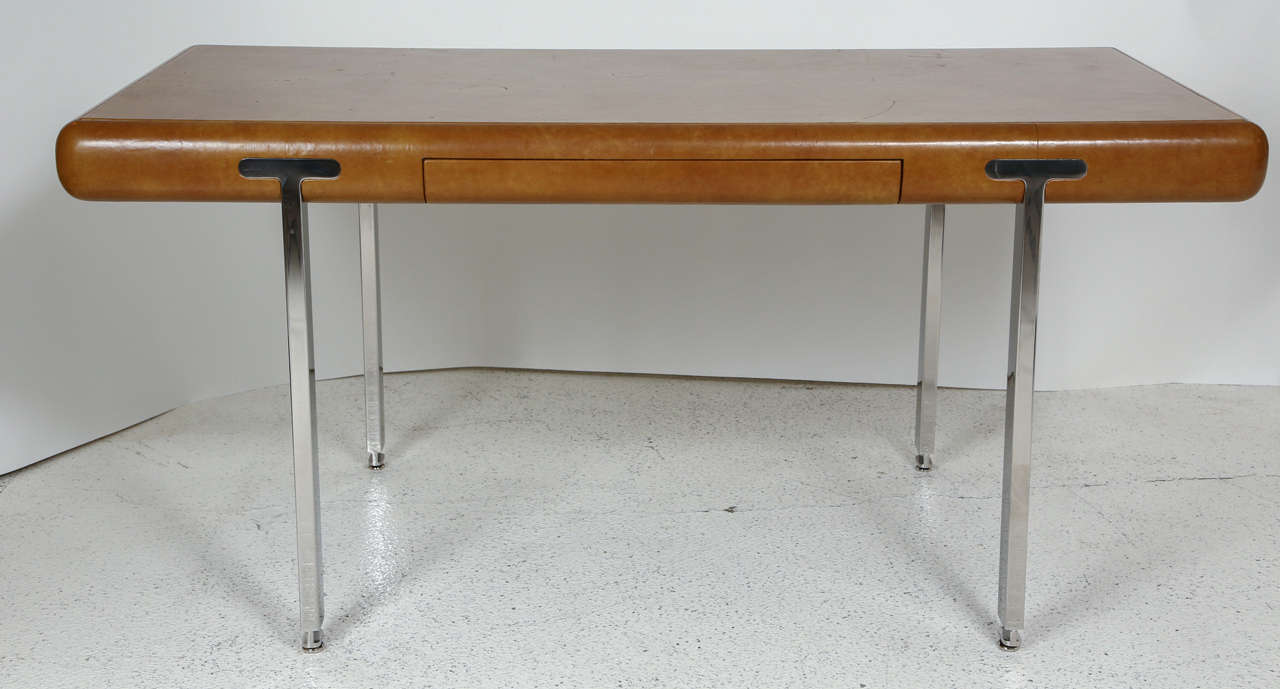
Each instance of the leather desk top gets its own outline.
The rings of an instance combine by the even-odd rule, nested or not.
[[[84,199],[238,201],[279,199],[275,182],[240,178],[236,164],[244,157],[335,158],[343,166],[340,178],[304,182],[308,201],[411,202],[627,202],[884,203],[1014,202],[1021,198],[1021,184],[987,180],[982,167],[992,158],[1083,158],[1090,166],[1086,179],[1049,185],[1048,201],[1239,201],[1255,194],[1265,177],[1268,141],[1259,127],[1112,48],[955,50],[717,51],[428,50],[195,46],[170,60],[63,128],[57,143],[58,174],[69,193]]]

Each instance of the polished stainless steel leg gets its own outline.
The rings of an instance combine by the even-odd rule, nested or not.
[[[364,375],[366,436],[369,464],[370,469],[382,469],[384,465],[384,440],[385,436],[381,331],[381,319],[377,209],[376,204],[358,204],[360,234],[361,290],[362,298]]]
[[[338,162],[331,160],[243,159],[239,167],[243,177],[278,179],[281,187],[289,375],[293,436],[293,459],[298,555],[297,561],[302,647],[309,652],[322,648],[323,599],[318,465],[309,248],[306,206],[302,197],[302,181],[311,178],[333,178],[339,174]]]
[[[937,412],[937,380],[940,338],[941,288],[945,217],[945,205],[931,204],[926,206],[922,287],[916,415],[916,469],[927,471],[933,468]]]
[[[1046,184],[1053,179],[1080,179],[1087,169],[1081,160],[995,160],[987,164],[987,173],[992,179],[1024,181],[1024,197],[1016,210],[1009,340],[1001,528],[1000,569],[998,599],[998,611],[1001,627],[999,642],[1003,648],[1012,650],[1021,646],[1024,627],[1034,378],[1042,214]]]

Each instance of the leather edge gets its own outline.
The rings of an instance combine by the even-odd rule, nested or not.
[[[690,125],[318,123],[79,119],[62,127],[55,146],[57,177],[70,195],[85,200],[158,201],[271,201],[279,194],[270,180],[244,180],[234,169],[242,157],[330,157],[343,163],[343,175],[336,180],[311,180],[303,185],[308,202],[425,202],[421,161],[428,157],[684,158],[707,159],[783,158],[903,160],[900,203],[972,203],[1015,202],[1022,196],[1018,184],[986,180],[981,167],[995,157],[1080,157],[1090,164],[1090,175],[1078,182],[1049,185],[1048,202],[1240,201],[1254,196],[1264,183],[1269,142],[1261,128],[1246,120],[1090,123]]]

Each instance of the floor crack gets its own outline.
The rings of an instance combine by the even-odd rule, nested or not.
[[[1083,497],[1080,493],[1073,489],[1070,491],[1081,502],[1090,508],[1119,535],[1120,535],[1131,548],[1137,548],[1131,539],[1128,534],[1099,507]]]
[[[1280,478],[1280,474],[1255,474],[1211,476],[1176,477],[1166,478],[1147,479],[1142,482],[1146,483],[1174,482],[1187,481],[1223,481],[1250,478]]]
[[[644,447],[654,452],[664,463],[667,462],[667,458],[656,445],[655,441],[651,438],[647,438]]]

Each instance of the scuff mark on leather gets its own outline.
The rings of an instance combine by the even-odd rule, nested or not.
[[[890,103],[887,107],[882,110],[862,118],[862,120],[869,120],[881,116],[888,112],[896,106],[896,99],[892,99]]]

